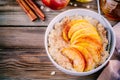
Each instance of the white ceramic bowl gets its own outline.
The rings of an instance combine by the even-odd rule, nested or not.
[[[48,56],[51,61],[58,69],[67,74],[78,76],[83,76],[92,74],[96,72],[105,66],[108,62],[113,54],[115,47],[116,42],[114,33],[112,28],[110,24],[104,17],[93,11],[84,9],[70,9],[72,10],[68,10],[61,13],[54,18],[49,24],[46,31],[45,36],[45,48]],[[83,16],[89,16],[95,18],[97,20],[107,29],[108,33],[109,47],[110,47],[109,51],[110,49],[109,54],[110,54],[106,61],[101,65],[98,67],[90,71],[86,72],[76,72],[68,70],[62,67],[55,62],[49,53],[48,48],[48,37],[49,33],[53,28],[55,23],[57,23],[66,16],[74,16],[76,14]]]

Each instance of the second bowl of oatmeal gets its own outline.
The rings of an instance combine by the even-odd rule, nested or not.
[[[67,74],[79,76],[83,76],[92,74],[98,71],[106,65],[110,59],[113,54],[115,47],[116,42],[114,33],[112,28],[110,24],[104,17],[93,11],[84,9],[73,9],[61,13],[52,20],[49,24],[46,31],[45,36],[45,48],[48,56],[51,61],[58,69]]]

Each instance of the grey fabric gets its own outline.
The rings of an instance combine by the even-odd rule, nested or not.
[[[116,37],[116,50],[117,52],[115,54],[119,55],[120,58],[120,22],[119,22],[114,26],[113,27]]]

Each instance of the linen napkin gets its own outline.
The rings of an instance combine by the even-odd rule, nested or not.
[[[97,80],[120,80],[120,61],[118,59],[120,59],[120,22],[118,23],[114,26],[113,27],[115,33],[116,39],[116,48],[114,53],[113,56],[116,55],[117,55],[118,58],[117,60],[117,58],[114,60],[110,60],[109,63],[99,76]]]
[[[108,65],[107,66],[102,72],[98,78],[97,80],[120,80],[120,61],[118,60],[110,60]]]
[[[117,52],[113,53],[120,57],[120,22],[118,23],[113,27],[116,37],[116,51]]]

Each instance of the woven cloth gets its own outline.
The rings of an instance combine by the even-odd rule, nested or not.
[[[108,65],[107,65],[99,76],[97,80],[120,80],[120,60],[119,62],[120,57],[120,22],[118,23],[114,26],[113,27],[115,33],[116,39],[116,47],[115,51],[113,55],[117,55],[117,56],[119,59],[114,58],[116,59],[113,60],[110,60]]]

